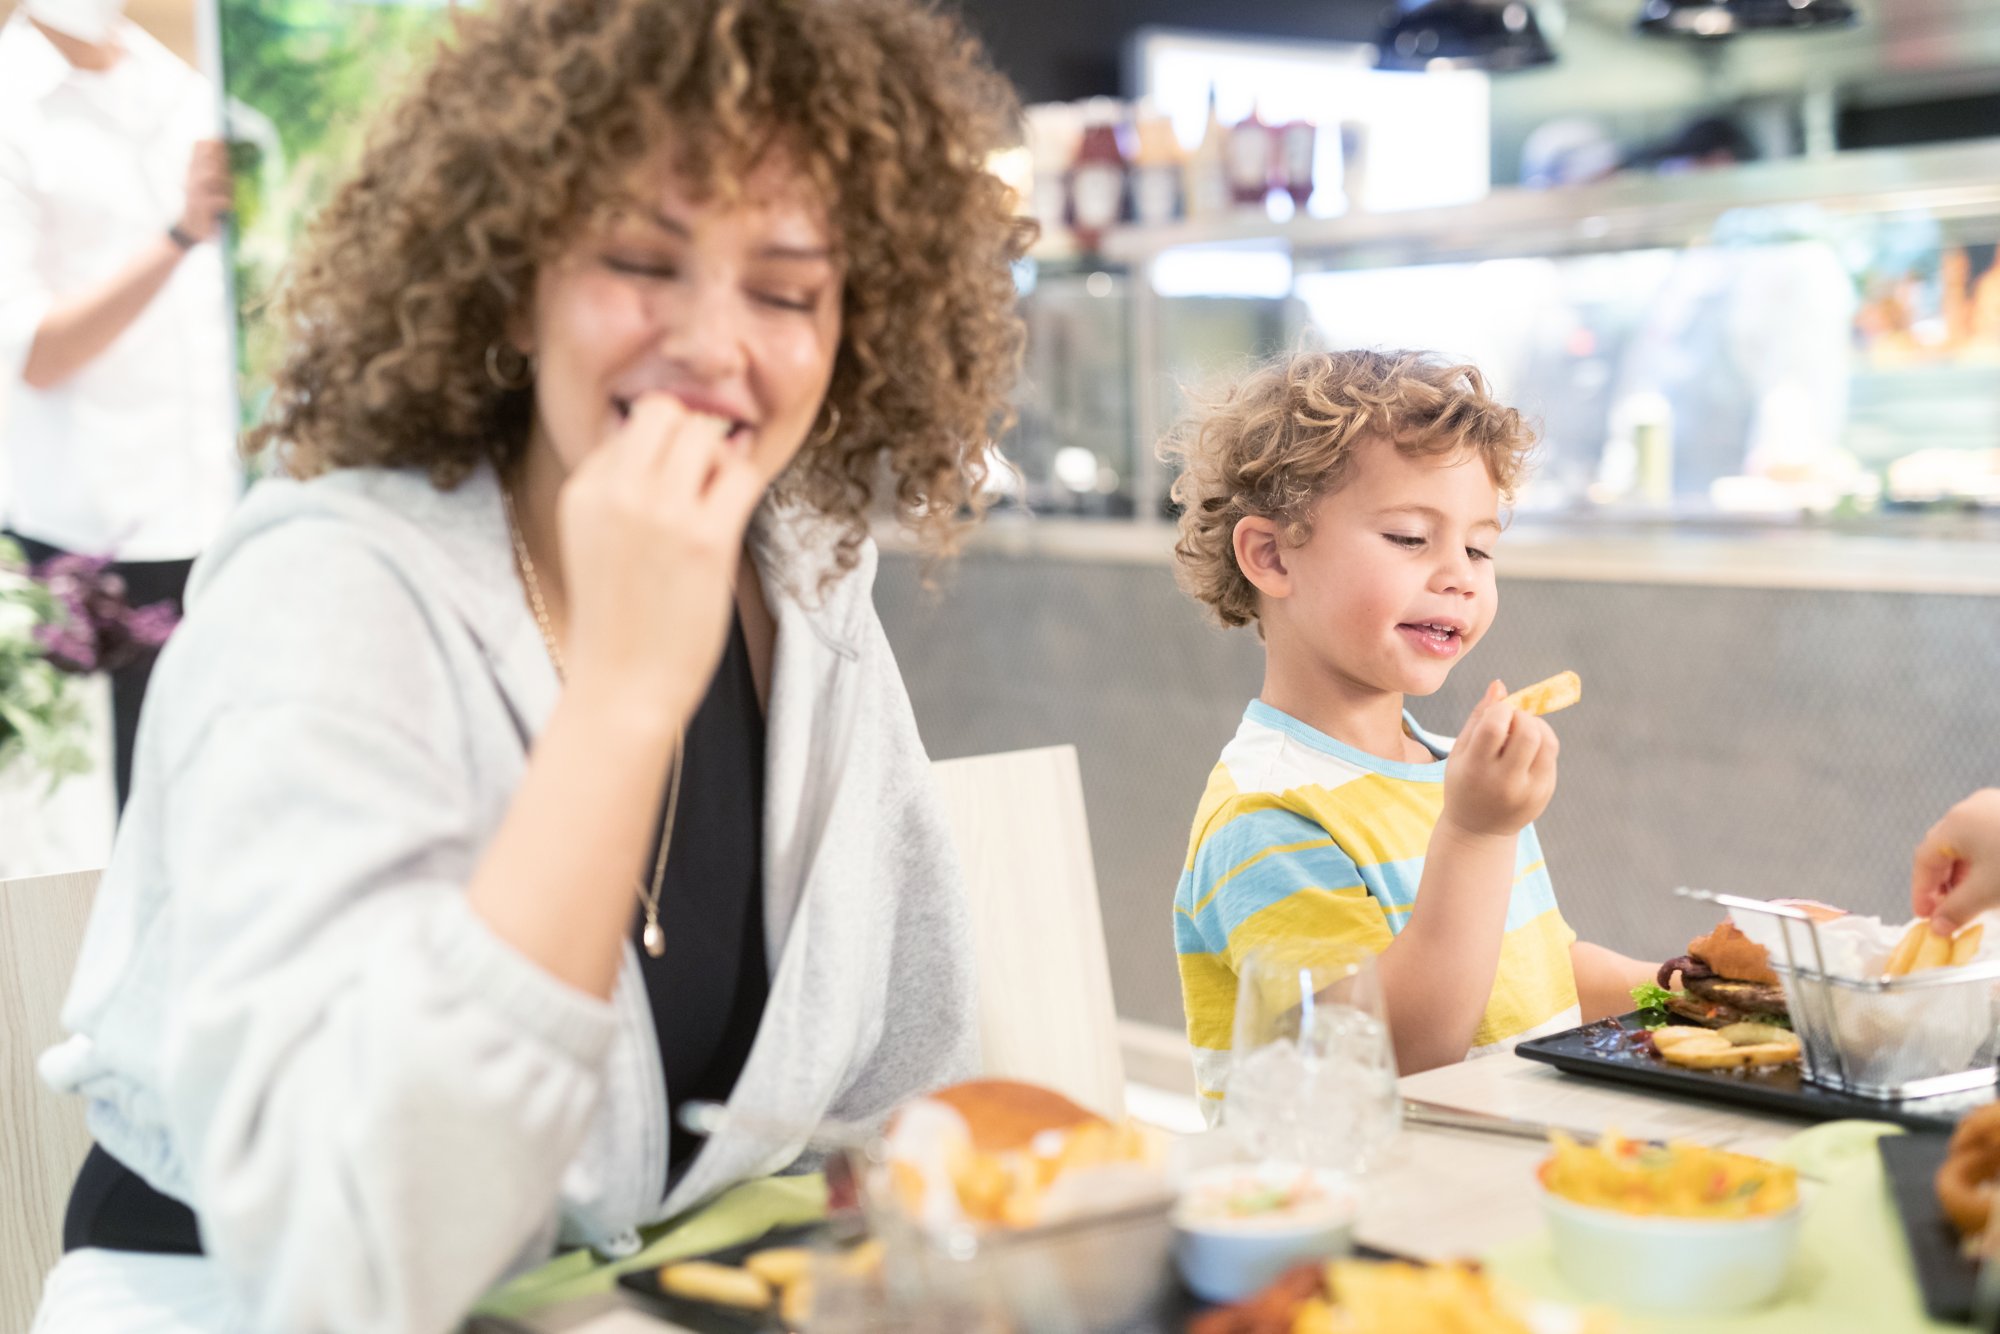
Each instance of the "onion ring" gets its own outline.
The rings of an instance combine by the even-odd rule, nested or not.
[[[1966,1115],[1952,1133],[1945,1160],[1933,1180],[1940,1206],[1963,1237],[1977,1236],[1985,1230],[1993,1205],[1996,1180],[2000,1180],[2000,1104],[1989,1104]]]

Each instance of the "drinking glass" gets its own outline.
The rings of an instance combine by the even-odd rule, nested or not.
[[[1350,1176],[1364,1171],[1397,1134],[1402,1119],[1396,1069],[1377,963],[1373,952],[1352,941],[1289,939],[1255,946],[1241,958],[1231,1064],[1226,1084],[1223,1119],[1246,1154],[1255,1160],[1285,1162]]]

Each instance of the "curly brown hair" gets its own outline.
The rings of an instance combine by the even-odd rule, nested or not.
[[[1170,492],[1181,510],[1175,553],[1179,583],[1228,627],[1247,625],[1258,618],[1258,593],[1237,564],[1232,539],[1239,520],[1252,515],[1276,520],[1287,546],[1309,541],[1314,504],[1344,483],[1360,441],[1380,437],[1409,457],[1479,456],[1504,499],[1509,499],[1525,472],[1536,438],[1518,411],[1493,399],[1481,371],[1469,364],[1451,364],[1420,351],[1302,351],[1266,363],[1209,400],[1168,439],[1161,452],[1183,467]]]
[[[1004,428],[1023,341],[1011,271],[1035,233],[985,159],[1014,130],[1015,95],[957,23],[906,0],[502,0],[464,16],[416,87],[377,124],[358,167],[312,226],[276,311],[288,345],[267,414],[245,443],[252,453],[274,445],[283,470],[296,477],[354,466],[420,467],[447,489],[489,458],[507,467],[525,446],[533,389],[499,387],[487,356],[518,324],[540,268],[617,203],[633,172],[664,147],[699,192],[727,198],[769,150],[781,145],[824,200],[844,278],[843,333],[822,418],[839,425],[830,441],[817,432],[777,488],[834,519],[841,529],[838,568],[852,567],[877,485],[889,473],[898,509],[935,552],[952,549],[964,510],[978,511],[989,441]]]

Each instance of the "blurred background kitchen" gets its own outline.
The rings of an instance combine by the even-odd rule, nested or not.
[[[1994,779],[2000,746],[2000,185],[2000,5],[1990,0],[1575,0],[1540,4],[1446,0],[1386,15],[1372,0],[993,0],[967,9],[1033,106],[1015,174],[1046,231],[1019,283],[1030,333],[1019,424],[1000,447],[1015,470],[994,519],[933,597],[914,557],[890,555],[878,595],[934,756],[1073,742],[1080,755],[1118,1009],[1136,1044],[1181,1026],[1169,903],[1206,773],[1262,677],[1255,637],[1211,628],[1172,584],[1168,474],[1154,447],[1198,389],[1259,353],[1303,343],[1425,347],[1474,360],[1543,428],[1543,459],[1498,550],[1503,610],[1486,643],[1416,715],[1449,732],[1493,675],[1519,686],[1566,667],[1582,673],[1585,702],[1554,720],[1564,742],[1561,786],[1540,826],[1564,911],[1582,935],[1645,958],[1676,954],[1703,919],[1674,886],[1807,896],[1903,916],[1911,845],[1957,795]]]
[[[1675,885],[1811,897],[1901,915],[1910,846],[1950,801],[1995,778],[2000,729],[2000,0],[1439,0],[1387,11],[1373,0],[966,0],[960,5],[1030,104],[1021,147],[996,162],[1045,231],[1017,278],[1029,336],[1018,423],[1002,441],[993,519],[937,582],[890,537],[877,594],[934,758],[1073,742],[1079,752],[1117,1004],[1133,1044],[1171,1056],[1181,1017],[1169,913],[1197,794],[1262,675],[1255,636],[1211,628],[1172,583],[1169,475],[1155,448],[1193,393],[1262,353],[1303,344],[1425,347],[1472,360],[1542,427],[1544,456],[1500,548],[1503,612],[1486,645],[1417,716],[1450,732],[1491,676],[1517,686],[1569,667],[1584,677],[1584,704],[1561,716],[1563,782],[1540,827],[1565,912],[1583,936],[1648,958],[1676,954],[1705,915],[1671,897]],[[350,139],[346,115],[263,103],[264,199],[291,199],[267,174],[300,133]],[[317,25],[368,9],[330,0],[223,0],[220,10],[312,44]],[[207,41],[190,0],[132,0],[129,15],[190,57]],[[255,235],[236,255],[240,282],[275,256]],[[255,411],[256,330],[247,329],[245,404]]]

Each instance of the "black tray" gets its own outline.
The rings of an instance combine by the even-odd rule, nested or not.
[[[1912,1134],[1884,1137],[1877,1142],[1891,1195],[1897,1208],[1926,1311],[1935,1320],[1964,1323],[1971,1319],[1977,1266],[1961,1251],[1959,1235],[1939,1206],[1932,1180],[1945,1157],[1948,1135]]]
[[[695,1334],[785,1334],[785,1326],[770,1312],[750,1312],[670,1295],[661,1288],[655,1266],[619,1275],[618,1286],[639,1298],[648,1309]],[[1210,1308],[1169,1276],[1163,1276],[1164,1291],[1155,1312],[1121,1328],[1113,1334],[1182,1334],[1189,1319]],[[752,1241],[713,1252],[681,1258],[738,1266],[754,1252],[778,1246],[811,1245],[824,1233],[825,1223],[778,1229]],[[1406,1256],[1360,1244],[1353,1248],[1353,1256],[1364,1259],[1407,1260]]]
[[[782,1334],[784,1326],[771,1312],[753,1312],[685,1298],[666,1293],[660,1285],[658,1267],[649,1267],[619,1275],[618,1286],[638,1296],[650,1310],[697,1334]],[[684,1259],[711,1261],[719,1264],[739,1265],[753,1253],[778,1246],[811,1246],[826,1229],[823,1223],[775,1229],[749,1242]]]
[[[1637,1012],[1519,1043],[1515,1049],[1519,1055],[1577,1075],[1622,1082],[1705,1100],[1725,1102],[1815,1121],[1856,1118],[1893,1122],[1916,1130],[1950,1130],[1967,1111],[1995,1100],[1994,1088],[1899,1101],[1876,1101],[1807,1083],[1797,1065],[1746,1071],[1713,1071],[1674,1066],[1650,1051],[1632,1045],[1645,1026]]]

